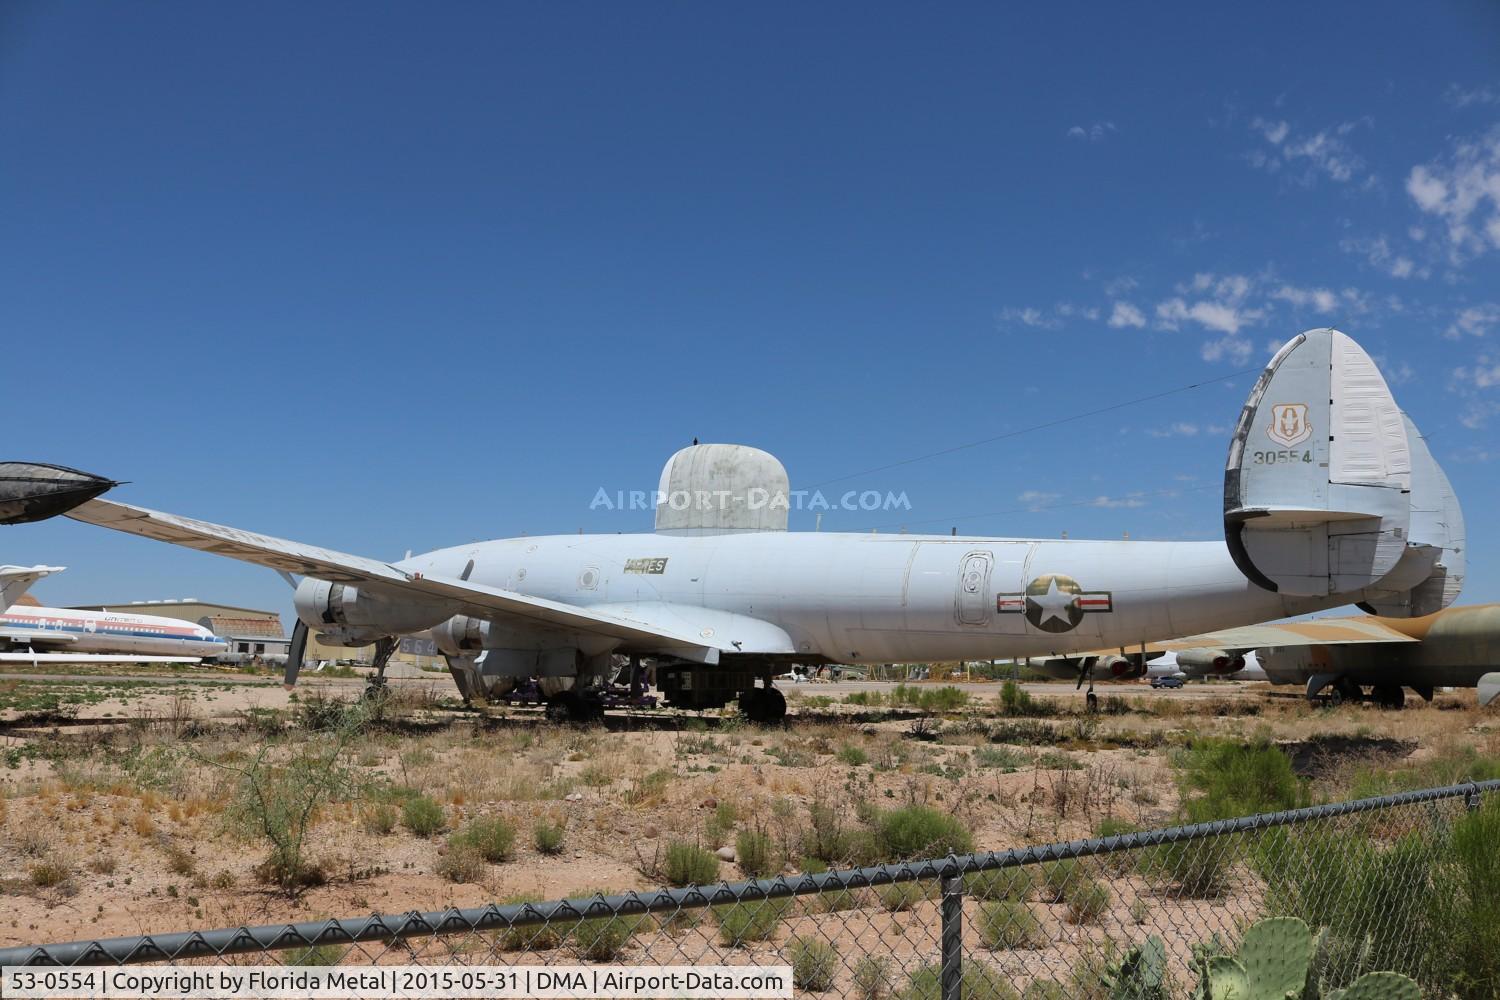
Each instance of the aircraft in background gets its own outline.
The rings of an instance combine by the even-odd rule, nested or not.
[[[1367,699],[1386,707],[1402,708],[1408,687],[1430,702],[1437,687],[1477,687],[1481,706],[1489,704],[1500,695],[1500,604],[1456,606],[1414,619],[1375,616],[1327,618],[1235,628],[1148,646],[1148,650],[1174,651],[1180,664],[1185,656],[1200,661],[1229,661],[1257,654],[1267,677],[1274,685],[1304,684],[1309,700],[1337,703]]]
[[[1259,663],[1254,651],[1247,652],[1242,656],[1227,658],[1228,662],[1219,665],[1214,662],[1216,658],[1209,658],[1207,667],[1199,657],[1190,656],[1185,660],[1175,652],[1167,651],[1149,661],[1147,678],[1174,677],[1185,679],[1204,679],[1209,678],[1246,681],[1266,681],[1269,677]]]
[[[0,566],[0,639],[0,662],[61,663],[112,662],[197,662],[224,652],[229,645],[201,625],[171,618],[116,612],[95,612],[17,604],[35,580],[62,571],[63,567],[36,566],[32,567]]]
[[[374,646],[377,685],[400,637],[430,630],[463,697],[499,694],[531,678],[575,718],[596,714],[598,701],[585,696],[614,674],[613,655],[655,660],[658,685],[668,704],[692,708],[719,707],[734,699],[752,720],[780,719],[786,703],[771,681],[791,664],[858,664],[1046,657],[1071,659],[1080,685],[1100,663],[1083,651],[1117,649],[1103,668],[1144,675],[1151,641],[1363,602],[1394,615],[1423,615],[1453,603],[1464,575],[1464,528],[1458,501],[1418,431],[1399,409],[1373,360],[1348,335],[1326,328],[1298,334],[1277,353],[1254,385],[1231,439],[1225,473],[1223,542],[1093,541],[787,531],[789,482],[781,463],[764,451],[733,445],[694,445],[671,456],[661,476],[654,533],[523,537],[455,546],[389,563],[97,498],[116,483],[70,469],[17,463],[0,467],[0,524],[59,515],[277,569],[294,585],[297,617],[285,681],[295,683],[310,630],[328,645]]]

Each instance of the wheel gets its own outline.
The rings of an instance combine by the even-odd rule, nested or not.
[[[1401,686],[1395,685],[1377,686],[1372,690],[1372,697],[1376,704],[1385,709],[1399,710],[1403,708],[1405,699],[1404,690]]]
[[[758,723],[771,723],[781,721],[786,715],[786,703],[784,695],[778,690],[773,688],[752,688],[740,693],[739,701],[740,710],[750,721]]]
[[[1328,704],[1335,707],[1347,703],[1358,703],[1363,700],[1363,691],[1359,685],[1347,677],[1341,677],[1328,688]]]
[[[738,706],[741,713],[749,720],[753,722],[763,721],[762,694],[761,688],[750,688],[740,693],[738,700]]]
[[[546,702],[544,712],[547,719],[552,722],[582,724],[601,721],[604,715],[603,705],[597,698],[584,696],[573,690],[567,690],[558,694]]]
[[[361,695],[362,700],[371,702],[383,700],[389,694],[385,678],[380,676],[373,676],[368,679],[367,684]]]

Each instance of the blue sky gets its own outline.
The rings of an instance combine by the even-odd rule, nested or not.
[[[598,490],[653,489],[662,461],[694,437],[758,445],[782,457],[796,485],[906,492],[910,512],[830,512],[823,530],[912,529],[1048,537],[1217,538],[1226,436],[1250,383],[1247,376],[866,476],[848,475],[1264,364],[1274,345],[1307,327],[1337,323],[1375,354],[1465,500],[1470,536],[1469,601],[1500,599],[1499,547],[1488,505],[1500,481],[1500,17],[1492,3],[963,6],[599,4],[75,4],[0,6],[0,321],[10,361],[5,456],[59,462],[130,480],[119,499],[375,556],[522,533],[650,530],[650,513],[589,509]],[[51,603],[191,596],[288,610],[289,594],[271,572],[65,522],[5,530],[3,561],[69,565],[36,592]]]

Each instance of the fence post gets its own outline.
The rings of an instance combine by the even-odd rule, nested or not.
[[[962,1000],[963,961],[962,952],[963,881],[962,874],[945,874],[941,881],[941,962],[940,966],[941,982],[941,1000]]]

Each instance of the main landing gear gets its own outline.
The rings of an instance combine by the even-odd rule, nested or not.
[[[738,700],[740,710],[749,721],[757,723],[771,723],[780,722],[786,715],[786,697],[776,688],[767,686],[760,688],[752,687],[740,693]]]
[[[590,690],[583,691],[565,690],[547,699],[544,710],[545,717],[552,722],[582,724],[603,722],[605,712],[603,701],[597,692]]]
[[[1322,675],[1309,680],[1307,697],[1313,704],[1331,707],[1368,701],[1384,709],[1401,710],[1405,703],[1405,691],[1403,686],[1398,684],[1378,684],[1373,686],[1369,695],[1365,694],[1361,685],[1351,677],[1345,676],[1331,677]],[[1423,699],[1430,701],[1433,693],[1431,688],[1414,688]]]
[[[388,693],[387,682],[385,672],[391,658],[399,645],[399,639],[395,637],[384,637],[376,640],[373,660],[374,672],[368,677],[366,686],[362,694],[363,700],[372,701],[383,699]]]

